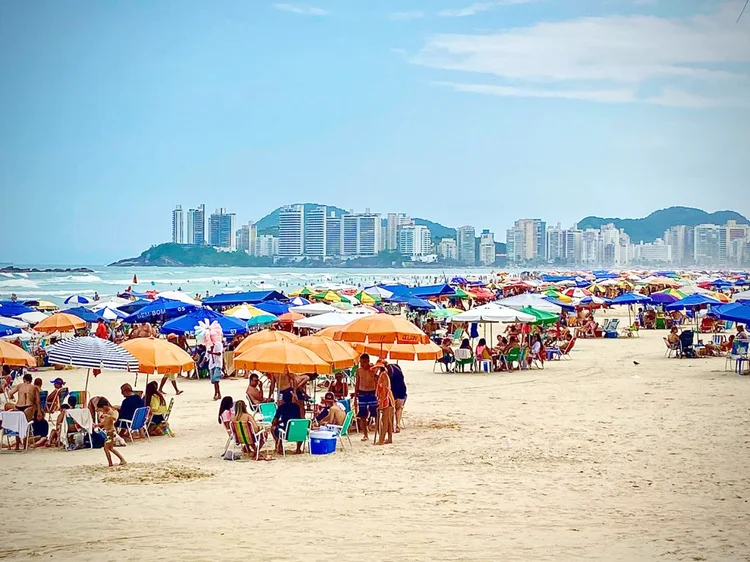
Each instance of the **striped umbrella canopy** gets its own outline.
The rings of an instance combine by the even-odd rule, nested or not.
[[[90,300],[84,296],[78,295],[72,295],[65,299],[64,304],[89,304]]]
[[[101,338],[90,336],[85,336],[63,340],[46,348],[48,360],[52,364],[66,365],[104,370],[137,371],[139,366],[138,360],[129,352],[118,345]],[[87,390],[89,376],[87,372],[86,386],[84,390]]]
[[[21,333],[21,329],[15,326],[11,326],[2,324],[0,324],[0,337],[17,335]]]

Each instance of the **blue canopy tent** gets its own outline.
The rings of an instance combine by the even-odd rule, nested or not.
[[[88,323],[97,323],[101,317],[94,312],[82,306],[72,307],[74,308],[65,309],[64,312],[74,315]]]
[[[468,284],[468,280],[466,278],[459,276],[457,276],[452,278],[450,282],[451,284],[466,285]]]
[[[389,301],[399,303],[406,304],[410,308],[417,310],[432,310],[435,308],[432,304],[425,300],[412,296],[394,295]]]
[[[598,279],[608,279],[619,278],[619,274],[612,272],[608,270],[595,270],[591,273]]]
[[[161,333],[174,334],[178,334],[193,333],[196,327],[200,321],[206,321],[210,322],[217,321],[221,327],[225,337],[232,337],[237,334],[247,333],[247,327],[243,321],[226,315],[221,314],[206,308],[201,308],[183,316],[176,318],[165,323],[161,328]]]
[[[455,295],[456,291],[449,284],[440,284],[436,285],[416,287],[412,287],[409,292],[415,297],[422,299],[433,297],[446,296],[450,296]]]
[[[11,317],[18,316],[30,312],[34,312],[34,309],[27,306],[21,303],[8,300],[0,301],[0,316]]]
[[[285,303],[281,302],[277,300],[269,300],[258,303],[254,306],[259,309],[270,314],[277,316],[284,314],[289,311],[289,305]]]
[[[153,301],[149,299],[140,299],[138,300],[116,307],[121,311],[127,314],[131,314],[152,303]]]
[[[161,298],[158,298],[153,301],[136,312],[126,317],[124,321],[128,323],[141,322],[147,322],[162,319],[171,319],[188,314],[197,310],[196,306],[179,301]]]
[[[569,275],[556,275],[544,274],[541,279],[545,282],[552,283],[558,283],[556,282],[575,280],[575,276]]]
[[[21,333],[21,329],[17,327],[0,324],[0,337],[11,336],[16,335]]]
[[[411,288],[406,285],[400,284],[394,284],[390,285],[378,285],[376,286],[387,291],[393,294],[393,296],[398,295],[404,296],[411,294]],[[391,299],[386,299],[383,297],[385,301]],[[367,289],[364,290],[367,292]]]
[[[711,316],[714,316],[722,320],[726,320],[750,325],[750,303],[744,303],[741,302],[737,303],[724,304],[716,306],[712,306],[710,313]]]
[[[204,298],[201,303],[214,307],[225,306],[233,306],[246,303],[254,305],[265,301],[274,300],[280,301],[288,299],[285,295],[275,290],[268,290],[266,291],[257,291],[243,292],[219,294]]]

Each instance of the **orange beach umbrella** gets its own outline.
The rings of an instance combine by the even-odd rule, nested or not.
[[[256,332],[246,337],[236,348],[234,354],[237,357],[246,351],[258,345],[267,343],[283,341],[292,342],[297,340],[298,336],[288,332],[277,330],[261,330],[263,331]]]
[[[267,373],[280,374],[329,374],[332,370],[331,365],[309,349],[288,341],[278,341],[256,345],[234,358],[234,367],[245,371],[256,370]]]
[[[370,344],[354,343],[353,346],[358,352],[365,353],[385,359],[414,361],[427,360],[433,360],[441,357],[442,353],[441,347],[431,342],[425,344],[421,343],[415,344],[401,344],[397,343],[391,344]]]
[[[39,322],[34,328],[37,331],[46,333],[61,332],[67,332],[86,327],[86,322],[77,316],[67,313],[61,312],[59,313],[53,314]]]
[[[21,367],[36,367],[37,363],[35,358],[23,349],[13,344],[6,341],[0,340],[0,365],[16,366]]]
[[[298,339],[296,344],[313,352],[329,364],[335,370],[344,369],[353,366],[356,362],[359,354],[347,343],[340,341],[334,341],[333,339],[316,335],[312,335]]]
[[[337,338],[344,341],[366,343],[429,343],[429,337],[415,325],[402,317],[383,314],[375,314],[358,318],[340,328]]]
[[[153,338],[136,338],[122,342],[121,346],[132,354],[139,361],[139,372],[149,374],[174,374],[195,369],[195,364],[191,356],[178,346],[163,339]]]

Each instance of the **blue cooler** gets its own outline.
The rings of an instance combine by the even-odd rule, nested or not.
[[[326,455],[335,452],[337,439],[335,433],[331,431],[321,430],[315,430],[310,433],[310,453],[313,455]]]

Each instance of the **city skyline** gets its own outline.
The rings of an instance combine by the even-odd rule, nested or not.
[[[319,0],[302,9],[294,1],[282,10],[276,2],[240,2],[74,3],[41,2],[4,2],[0,8],[0,68],[5,80],[0,93],[0,183],[6,232],[24,234],[0,240],[0,260],[21,263],[100,263],[139,252],[154,240],[167,240],[162,213],[177,201],[213,200],[209,213],[218,206],[236,210],[238,223],[292,200],[336,201],[340,207],[387,212],[389,207],[444,223],[490,229],[499,236],[521,215],[569,225],[586,215],[638,217],[673,204],[750,213],[747,191],[750,161],[746,158],[750,125],[750,17],[736,22],[741,6],[735,1],[662,0],[463,2],[456,0],[358,2]],[[98,229],[126,231],[116,238],[88,234]]]
[[[709,266],[750,265],[750,225],[729,220],[722,224],[674,225],[669,227],[654,241],[634,243],[626,230],[606,221],[598,228],[573,226],[564,228],[558,223],[549,225],[541,219],[518,219],[506,231],[505,252],[498,252],[494,232],[483,228],[477,237],[475,225],[464,225],[454,229],[455,236],[437,236],[403,212],[374,213],[368,208],[363,212],[347,211],[316,204],[289,204],[279,208],[276,234],[258,233],[257,222],[251,221],[234,231],[236,214],[219,207],[209,218],[210,234],[209,239],[186,242],[212,246],[222,251],[241,251],[253,256],[285,260],[290,263],[301,260],[373,258],[384,252],[395,252],[414,262],[434,263],[444,261],[469,265],[492,266],[499,262],[518,265],[625,266],[632,264],[699,265]],[[172,243],[183,244],[182,205],[178,203],[171,212]],[[187,230],[196,230],[204,227],[191,224]],[[214,232],[222,223],[223,235]]]

